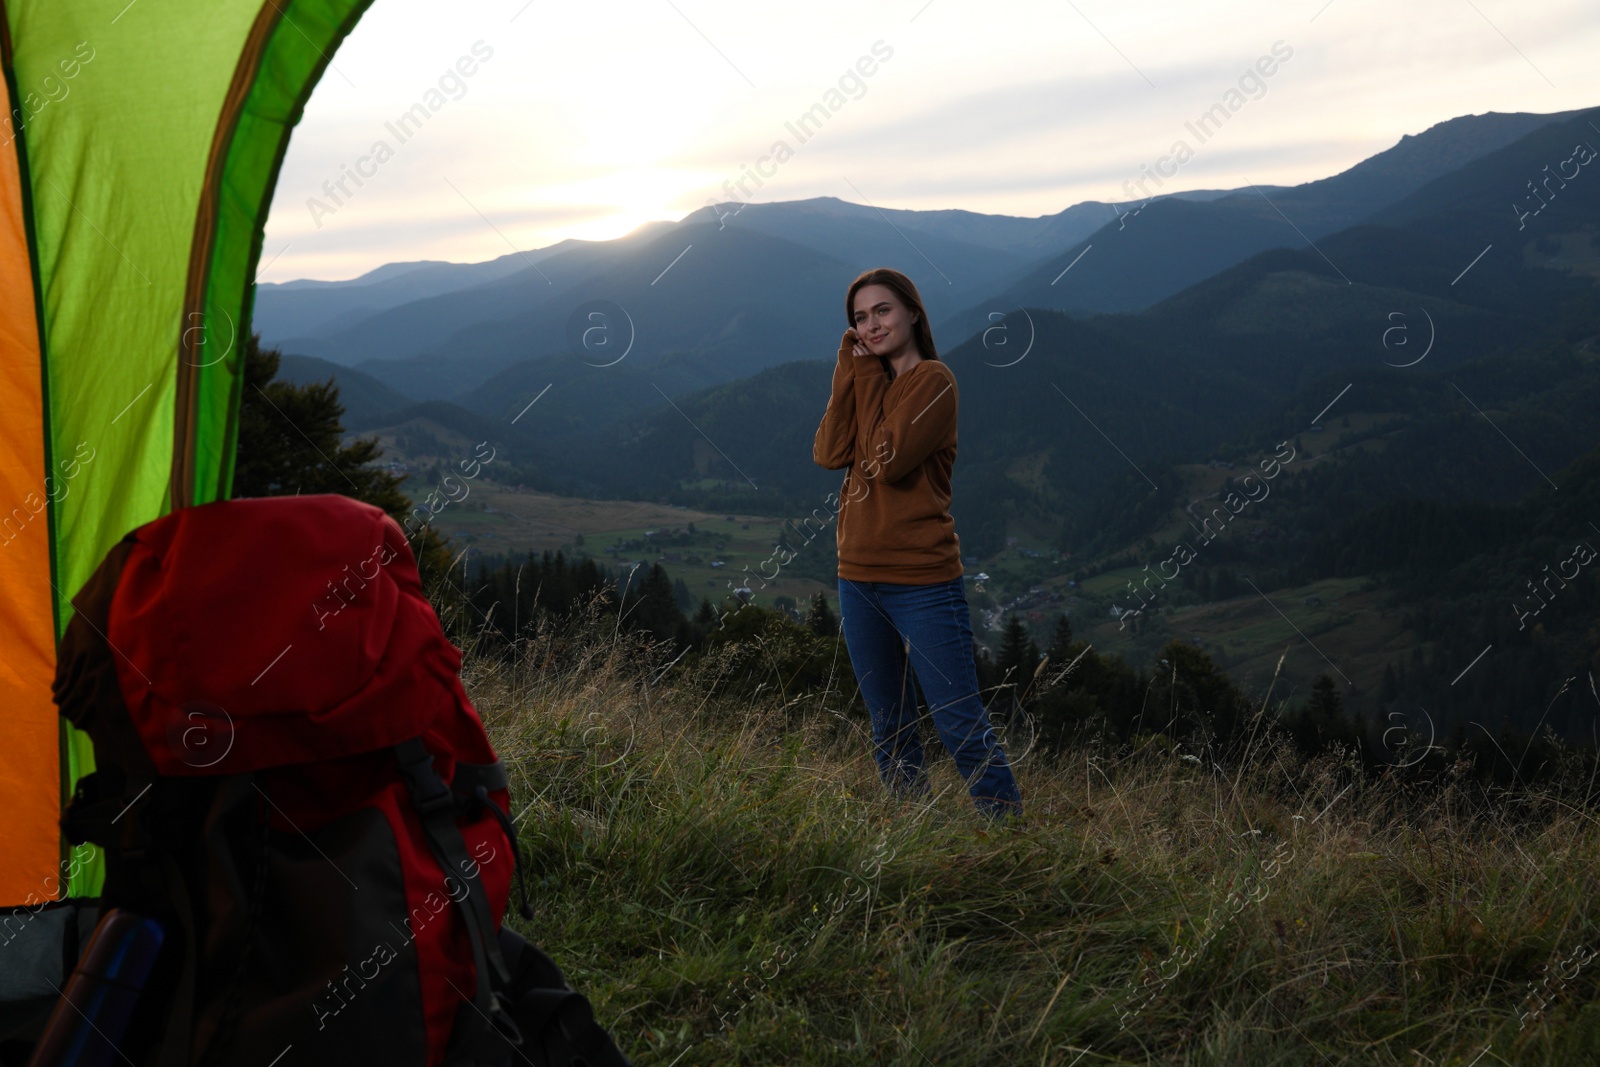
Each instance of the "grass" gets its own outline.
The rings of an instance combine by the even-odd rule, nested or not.
[[[1213,659],[1243,685],[1266,688],[1285,647],[1291,650],[1280,679],[1279,697],[1296,688],[1302,695],[1318,674],[1327,673],[1342,681],[1330,660],[1359,688],[1374,689],[1381,684],[1385,664],[1395,660],[1395,648],[1409,648],[1416,636],[1404,631],[1404,615],[1383,591],[1362,591],[1368,577],[1319,579],[1303,585],[1264,589],[1265,598],[1241,584],[1243,591],[1230,599],[1176,606],[1158,596],[1152,602],[1164,612],[1147,618],[1145,631],[1137,635],[1096,611],[1086,620],[1073,615],[1077,633],[1103,654],[1121,654],[1134,663],[1147,662],[1168,639],[1199,639]],[[1315,594],[1323,601],[1318,607],[1303,604],[1304,597]],[[1124,597],[1123,606],[1136,602],[1130,597]]]
[[[1600,964],[1588,963],[1585,946],[1600,947],[1590,918],[1600,847],[1595,816],[1546,796],[1488,801],[1458,782],[1422,794],[1360,775],[1338,757],[1310,763],[1258,738],[1239,765],[1220,767],[1174,747],[1025,754],[1017,763],[1028,811],[1023,826],[990,825],[975,814],[948,760],[934,761],[932,798],[908,803],[885,796],[870,756],[866,724],[847,708],[856,688],[847,662],[826,693],[793,693],[764,671],[762,648],[732,648],[686,671],[593,611],[566,631],[543,630],[509,663],[468,652],[468,687],[513,778],[514,813],[529,863],[536,918],[524,930],[553,955],[637,1065],[840,1064],[1567,1064],[1600,1062]],[[724,679],[753,672],[768,681],[754,703],[718,696]]]

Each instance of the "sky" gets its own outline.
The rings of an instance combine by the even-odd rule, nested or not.
[[[879,0],[781,5],[668,0],[559,4],[549,0],[377,0],[337,52],[292,136],[267,224],[257,280],[350,279],[385,263],[424,259],[477,262],[570,239],[609,240],[652,220],[675,220],[712,201],[774,202],[828,196],[883,208],[950,209],[1037,218],[1086,200],[1142,200],[1136,181],[1158,165],[1167,176],[1145,192],[1294,184],[1331,175],[1447,118],[1490,111],[1547,113],[1600,105],[1600,23],[1589,0],[1418,0],[1405,4],[1372,0],[1048,0]],[[1229,120],[1202,142],[1188,127],[1217,103],[1229,107]],[[1179,139],[1192,151],[1176,163]]]

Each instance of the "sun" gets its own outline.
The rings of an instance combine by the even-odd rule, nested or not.
[[[700,185],[709,188],[711,183],[681,170],[649,166],[597,171],[563,184],[526,189],[526,206],[548,209],[559,204],[569,209],[569,222],[561,226],[562,236],[597,241],[623,237],[647,222],[675,221],[685,215],[685,202],[694,202]]]

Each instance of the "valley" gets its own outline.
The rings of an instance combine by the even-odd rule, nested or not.
[[[834,534],[825,500],[840,478],[810,462],[842,319],[836,296],[862,266],[899,261],[920,284],[962,397],[953,504],[977,642],[996,655],[1013,616],[1041,649],[1062,617],[1098,651],[1152,670],[1167,641],[1188,641],[1246,688],[1265,687],[1282,656],[1280,684],[1301,695],[1324,673],[1371,723],[1402,702],[1445,701],[1440,722],[1499,717],[1531,723],[1528,694],[1600,657],[1575,613],[1600,600],[1586,585],[1515,656],[1486,658],[1467,687],[1450,682],[1506,625],[1491,576],[1526,569],[1566,495],[1541,496],[1552,484],[1573,484],[1579,504],[1600,491],[1590,472],[1600,434],[1600,383],[1593,377],[1600,299],[1594,268],[1600,184],[1572,182],[1559,213],[1507,233],[1502,187],[1588,130],[1584,114],[1463,116],[1435,126],[1341,174],[1290,189],[1231,190],[1156,197],[1118,222],[1118,206],[1087,203],[1033,221],[961,212],[874,212],[836,200],[750,205],[716,225],[710,209],[609,242],[563,242],[523,264],[397,264],[351,283],[294,283],[261,291],[264,340],[285,346],[284,375],[339,385],[350,439],[375,437],[414,500],[480,441],[498,450],[496,464],[434,523],[468,559],[488,568],[548,552],[593,561],[615,582],[660,563],[685,617],[736,597],[798,617],[819,591],[837,603]],[[908,232],[927,259],[906,262]],[[1426,529],[1405,518],[1443,511]]]

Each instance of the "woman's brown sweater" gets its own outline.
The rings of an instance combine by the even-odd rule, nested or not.
[[[827,469],[849,468],[840,492],[837,534],[839,576],[850,580],[922,585],[949,581],[963,574],[959,542],[950,513],[951,474],[957,451],[958,391],[953,373],[943,361],[924,359],[891,381],[882,358],[855,357],[847,340],[840,348],[832,382],[832,394],[814,441],[814,462]]]

